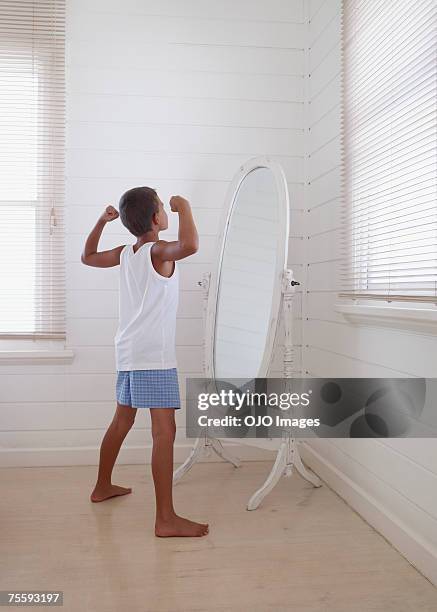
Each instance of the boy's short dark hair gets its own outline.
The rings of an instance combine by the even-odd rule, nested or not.
[[[119,211],[121,222],[131,233],[137,237],[142,235],[152,229],[152,218],[153,214],[158,212],[159,208],[159,202],[156,190],[149,187],[143,186],[141,187],[131,188],[122,195],[119,202]]]

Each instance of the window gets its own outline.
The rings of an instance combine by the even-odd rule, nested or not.
[[[341,285],[339,296],[365,303],[369,300],[382,300],[388,302],[418,302],[437,305],[437,196],[436,185],[437,161],[436,157],[437,125],[437,39],[436,4],[434,0],[407,1],[399,0],[344,0],[343,9],[342,187],[344,234],[342,254]]]
[[[0,0],[0,253],[1,279],[0,302],[0,338],[65,338],[64,173],[64,138],[65,120],[64,69],[65,13],[64,0]]]

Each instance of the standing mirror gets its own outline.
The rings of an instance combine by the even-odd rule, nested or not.
[[[284,315],[285,343],[283,372],[285,377],[291,377],[293,364],[291,338],[292,311],[291,303],[296,283],[291,270],[287,268],[289,229],[289,202],[286,178],[279,163],[269,157],[257,157],[250,160],[240,167],[229,188],[224,208],[214,267],[201,283],[204,289],[206,311],[204,376],[215,386],[215,381],[238,379],[239,387],[254,379],[267,377],[272,359],[274,344],[279,318]],[[264,484],[250,498],[247,509],[254,510],[283,474],[289,475],[294,464],[299,473],[316,487],[321,484],[318,478],[307,470],[301,461],[296,441],[288,431],[280,442],[261,438],[239,439],[240,443],[278,449],[277,457],[270,474]],[[174,471],[174,483],[205,453],[209,454],[211,449],[222,458],[237,467],[241,464],[218,439],[208,435],[206,426],[202,435],[198,437],[188,459]],[[282,296],[284,312],[281,307]]]

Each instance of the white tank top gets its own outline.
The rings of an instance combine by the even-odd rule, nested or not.
[[[178,262],[175,261],[173,274],[168,278],[158,273],[153,266],[151,256],[151,248],[154,242],[146,242],[134,253],[132,244],[126,245],[120,254],[119,299],[119,325],[114,339],[116,370],[163,369],[177,367],[175,343],[176,319],[178,304],[179,275]]]

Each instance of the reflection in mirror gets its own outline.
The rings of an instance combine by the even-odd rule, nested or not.
[[[216,315],[214,351],[214,367],[215,377],[221,379],[238,378],[251,379],[257,376],[262,362],[269,331],[275,275],[278,242],[281,231],[279,224],[279,197],[273,172],[269,168],[259,167],[248,173],[242,181],[234,199],[225,241],[219,280]]]

